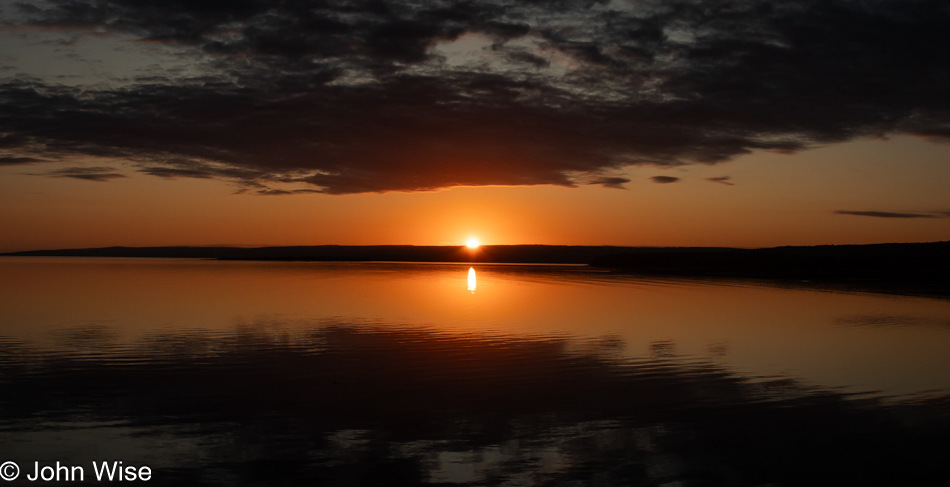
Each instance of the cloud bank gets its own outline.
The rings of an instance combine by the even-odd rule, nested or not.
[[[753,0],[730,2],[695,0],[537,2],[457,1],[428,2],[322,1],[269,2],[250,0],[192,2],[97,0],[52,0],[43,4],[19,4],[2,29],[9,36],[40,32],[69,46],[93,37],[125,50],[130,46],[172,46],[180,52],[135,76],[76,86],[6,68],[0,81],[0,165],[79,156],[111,157],[128,161],[140,172],[165,178],[216,178],[235,182],[242,190],[270,194],[317,192],[333,194],[429,190],[464,185],[601,185],[620,188],[625,181],[608,175],[626,167],[719,163],[756,150],[794,152],[818,145],[883,134],[913,134],[937,140],[950,140],[950,8],[936,0],[804,1]],[[189,60],[190,72],[181,71],[182,59]]]

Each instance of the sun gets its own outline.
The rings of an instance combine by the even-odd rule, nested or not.
[[[480,246],[480,242],[478,238],[474,237],[470,237],[466,242],[466,246],[471,249],[475,249],[479,247]]]

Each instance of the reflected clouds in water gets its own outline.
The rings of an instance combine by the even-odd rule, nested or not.
[[[66,454],[71,462],[88,461],[90,453],[115,455],[129,463],[151,461],[157,484],[248,485],[252,484],[415,485],[458,483],[477,485],[658,485],[671,482],[710,485],[873,485],[917,483],[938,474],[950,449],[946,396],[892,402],[808,386],[789,378],[743,377],[709,361],[678,354],[674,341],[654,342],[643,356],[630,358],[616,352],[626,345],[613,336],[591,339],[452,333],[425,327],[324,321],[292,324],[263,320],[237,327],[231,332],[159,332],[120,347],[102,324],[61,332],[64,339],[48,347],[23,344],[15,355],[6,355],[0,383],[1,450],[16,461]],[[111,352],[90,356],[75,346],[79,345]]]

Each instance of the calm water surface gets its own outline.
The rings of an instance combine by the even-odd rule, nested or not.
[[[11,485],[27,485],[36,465],[82,465],[86,484],[97,484],[91,462],[107,460],[152,469],[151,485],[902,485],[950,474],[950,300],[820,290],[747,283],[643,279],[575,266],[480,266],[429,264],[271,263],[144,259],[0,258],[0,462],[15,461],[22,473]]]

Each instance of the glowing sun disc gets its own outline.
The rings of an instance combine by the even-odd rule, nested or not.
[[[477,238],[473,237],[470,237],[466,242],[466,246],[471,249],[474,249],[479,247],[480,246],[480,242]]]

